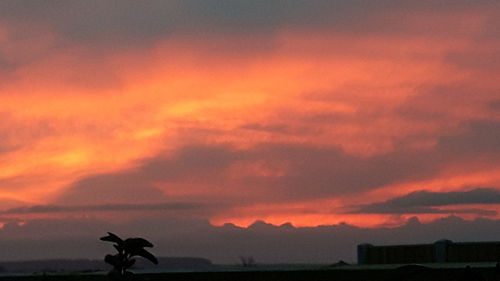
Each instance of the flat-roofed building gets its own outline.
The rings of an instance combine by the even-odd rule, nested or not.
[[[358,245],[358,264],[389,264],[412,263],[435,263],[458,262],[500,262],[500,242],[453,242],[449,240],[440,240],[430,244],[398,245],[393,245],[377,246],[369,244],[362,244]]]

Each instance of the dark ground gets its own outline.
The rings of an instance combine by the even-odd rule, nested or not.
[[[429,268],[418,266],[404,266],[404,267],[389,269],[370,269],[340,268],[309,270],[283,271],[260,271],[256,270],[246,271],[222,272],[194,272],[172,273],[142,274],[135,275],[137,281],[163,280],[174,281],[397,281],[467,281],[489,281],[491,280],[500,281],[500,275],[499,270],[493,267],[485,268]],[[63,275],[13,276],[0,277],[0,281],[10,280],[21,281],[40,281],[44,280],[65,281],[80,281],[84,280],[93,281],[108,280],[105,275],[78,274]]]

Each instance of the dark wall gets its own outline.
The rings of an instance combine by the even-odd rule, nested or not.
[[[500,261],[500,242],[491,242],[487,243],[452,243],[448,245],[447,252],[447,262],[496,262]]]
[[[410,263],[424,263],[447,262],[496,262],[500,261],[500,242],[481,242],[457,243],[447,240],[441,240],[431,244],[407,245],[376,246],[368,244],[364,244],[358,245],[358,264],[387,264]]]

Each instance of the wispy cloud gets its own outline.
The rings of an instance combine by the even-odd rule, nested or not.
[[[201,210],[206,211],[213,209],[219,208],[222,206],[216,206],[208,204],[196,203],[188,203],[179,202],[175,203],[145,204],[117,204],[95,205],[78,205],[74,206],[56,205],[43,205],[27,206],[7,209],[0,212],[0,215],[25,214],[56,213],[80,212],[121,211],[199,211]]]
[[[454,205],[483,205],[500,204],[500,191],[493,188],[477,188],[465,191],[436,192],[423,190],[410,193],[406,195],[390,199],[386,201],[358,206],[354,213],[360,213],[399,214],[445,214],[454,213],[458,214],[463,213],[492,216],[498,213],[492,210],[473,208],[445,209],[440,209],[435,207],[440,207]]]

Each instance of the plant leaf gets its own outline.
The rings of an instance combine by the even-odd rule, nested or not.
[[[119,244],[117,245],[122,245],[124,242],[121,238],[114,234],[110,232],[108,232],[108,236],[101,237],[100,240],[105,241],[113,242]]]
[[[123,247],[124,246],[115,244],[113,245],[118,252],[121,253],[123,252]]]
[[[147,239],[139,238],[129,238],[124,241],[124,248],[129,249],[139,248],[148,247],[153,247],[153,244],[146,240]]]
[[[137,248],[130,252],[131,254],[131,256],[139,256],[144,258],[150,261],[156,265],[158,264],[158,261],[156,257],[152,254],[146,250],[142,248]]]
[[[116,255],[108,255],[110,254],[106,255],[104,261],[109,264],[116,268],[117,267],[119,267],[120,263],[119,257]]]

